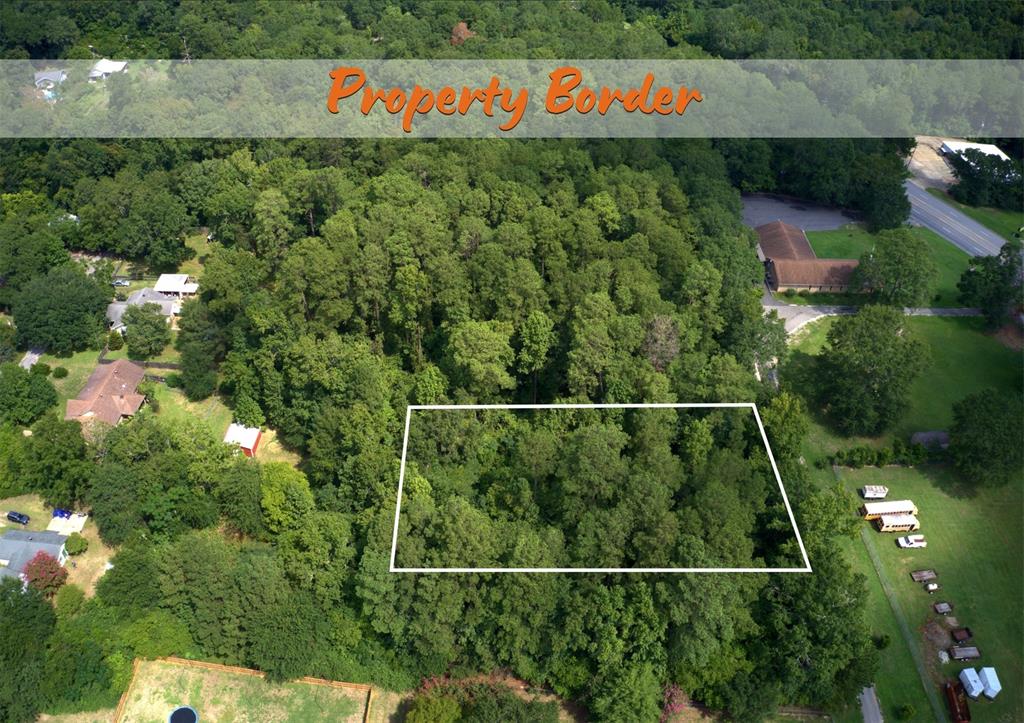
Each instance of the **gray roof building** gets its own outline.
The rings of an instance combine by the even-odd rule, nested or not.
[[[126,301],[113,302],[108,305],[106,316],[111,330],[121,331],[125,329],[126,325],[123,321],[123,315],[129,306],[141,306],[148,303],[153,303],[160,307],[161,314],[165,316],[170,317],[180,312],[180,302],[177,298],[158,292],[154,289],[148,287],[136,291],[129,295]]]
[[[44,552],[58,560],[62,566],[68,557],[64,548],[67,536],[50,531],[13,530],[0,537],[0,578],[7,577],[18,578],[27,564],[40,552]]]
[[[37,88],[51,88],[64,82],[67,76],[66,70],[62,69],[48,69],[34,73],[34,83]]]

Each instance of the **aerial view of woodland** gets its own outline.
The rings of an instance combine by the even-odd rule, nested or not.
[[[969,137],[963,152],[927,137],[887,139],[266,139],[0,138],[0,722],[163,721],[180,704],[209,721],[756,721],[801,716],[842,721],[955,720],[962,700],[978,722],[1024,720],[1024,478],[1021,233],[1024,226],[1021,138]],[[91,85],[100,110],[138,58],[1022,58],[1024,2],[975,0],[866,2],[754,0],[491,2],[403,0],[148,2],[11,0],[0,5],[0,58],[32,60],[38,78],[3,79],[0,90],[35,103],[60,103],[59,59],[129,61]],[[391,542],[403,567],[804,568],[797,529],[812,571],[797,573],[394,573]],[[756,403],[792,516],[751,408],[414,410],[404,428],[409,405],[720,403]],[[913,522],[890,535],[862,507],[874,487],[914,504]],[[771,259],[770,232],[804,254],[801,274],[834,269],[842,281],[784,280],[785,262]],[[404,490],[396,528],[396,497],[407,430]],[[928,569],[935,590],[910,575]]]
[[[416,410],[411,418],[397,561],[402,567],[619,568],[802,568],[804,564],[763,442],[750,408],[692,409],[620,408],[616,409],[559,409],[502,411]]]

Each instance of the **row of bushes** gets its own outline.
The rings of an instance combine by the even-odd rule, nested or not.
[[[454,723],[458,721],[478,721],[482,723],[500,720],[528,723],[558,723],[558,708],[556,703],[520,698],[508,686],[498,683],[474,683],[432,679],[425,682],[414,698],[405,719],[409,723]]]
[[[50,365],[42,362],[38,362],[33,364],[30,370],[32,374],[38,374],[45,377],[51,375],[56,379],[61,379],[67,377],[69,372],[65,367],[59,366],[51,369]]]
[[[889,465],[911,466],[920,464],[926,461],[933,461],[941,455],[942,449],[929,448],[919,444],[911,444],[897,438],[891,446],[881,447],[859,446],[844,450],[839,450],[827,459],[827,464],[858,468],[866,466],[874,466],[881,467]],[[824,466],[825,462],[820,465]]]

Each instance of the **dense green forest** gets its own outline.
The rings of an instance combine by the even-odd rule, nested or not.
[[[798,568],[805,567],[751,409],[619,409],[454,412],[450,410],[417,410],[412,413],[396,564],[401,567],[663,567]]]
[[[74,204],[79,190],[106,184],[147,198],[150,184],[183,214],[183,224],[208,226],[214,239],[203,262],[199,298],[184,305],[177,342],[184,365],[178,381],[194,399],[221,392],[244,422],[270,425],[305,458],[301,472],[282,464],[239,462],[198,426],[173,427],[148,413],[86,443],[77,424],[43,415],[29,439],[7,428],[7,494],[36,489],[52,504],[89,506],[106,541],[123,546],[96,597],[56,626],[38,675],[81,655],[79,683],[35,704],[70,710],[112,702],[132,654],[184,652],[262,668],[280,678],[308,674],[403,687],[423,676],[503,669],[586,704],[598,719],[656,718],[662,686],[670,682],[739,718],[756,719],[781,701],[823,704],[847,699],[869,678],[875,653],[860,608],[864,585],[830,549],[830,539],[849,530],[845,496],[812,491],[797,460],[805,413],[793,397],[777,397],[753,376],[753,362],[780,353],[781,327],[762,315],[757,287],[762,274],[722,154],[706,141],[665,142],[487,141],[404,142],[336,141],[243,142],[78,140],[4,144],[5,184],[23,189],[4,196],[3,239],[16,298],[33,300],[31,278],[67,267],[68,287],[89,279],[71,273],[64,245],[125,253],[120,236],[89,235],[94,227],[114,228],[146,205]],[[722,401],[759,401],[816,575],[710,577],[418,576],[387,573],[403,419],[407,403],[526,401]],[[71,322],[101,342],[103,320],[77,314]],[[690,449],[692,470],[712,463],[718,444]],[[62,202],[81,216],[78,224],[52,224]],[[705,529],[694,547],[722,545],[721,530]],[[213,530],[223,520],[236,535],[226,538]]]
[[[101,55],[131,58],[201,58],[246,57],[266,58],[333,57],[384,58],[445,57],[621,58],[646,57],[809,58],[1021,58],[1024,46],[1020,31],[1024,16],[1021,3],[1001,0],[900,0],[896,2],[819,0],[649,0],[503,3],[466,0],[404,0],[392,3],[355,0],[303,4],[301,14],[289,2],[154,2],[127,4],[113,0],[82,0],[71,4],[54,0],[16,0],[0,7],[0,51],[8,58],[89,58],[91,45]],[[456,48],[449,42],[454,25],[464,21],[475,34]]]
[[[739,189],[779,191],[859,209],[874,227],[899,226],[907,212],[902,193],[904,141],[640,141],[104,140],[4,141],[0,151],[0,363],[37,343],[62,353],[103,346],[110,271],[98,260],[89,275],[71,252],[126,258],[151,271],[175,270],[184,260],[201,266],[199,297],[184,305],[175,342],[183,367],[166,380],[195,400],[222,395],[240,422],[270,427],[302,460],[298,466],[237,458],[200,419],[168,420],[153,399],[134,419],[102,433],[63,420],[47,375],[0,364],[0,498],[35,491],[49,504],[90,510],[104,541],[120,549],[92,598],[69,585],[53,596],[9,582],[0,585],[0,668],[0,720],[29,721],[38,713],[110,708],[125,688],[134,656],[185,655],[260,668],[277,681],[307,674],[404,690],[426,680],[503,670],[583,705],[596,721],[657,720],[665,690],[677,690],[738,720],[760,720],[781,704],[828,706],[849,702],[872,678],[877,655],[864,614],[865,584],[834,545],[854,529],[846,492],[811,485],[799,454],[809,421],[801,400],[758,380],[754,365],[782,355],[784,330],[762,312],[754,235],[740,224]],[[404,415],[409,403],[757,401],[812,564],[811,575],[402,575],[388,572]],[[969,57],[1021,57],[1020,3],[836,2],[503,3],[355,2],[243,3],[8,2],[0,6],[0,51],[6,57],[125,57]],[[533,467],[564,455],[592,467],[591,496],[633,469],[642,500],[619,498],[615,487],[588,525],[595,555],[677,544],[701,567],[717,561],[707,551],[730,550],[739,561],[793,545],[748,426],[695,416],[684,439],[673,425],[601,423],[604,448],[589,450],[522,425]],[[468,718],[510,715],[513,697],[463,693],[424,698],[422,712],[456,705]],[[689,516],[677,526],[663,514],[679,492],[702,499],[731,520],[726,531]],[[470,424],[455,441],[466,461],[518,449]],[[522,483],[494,476],[494,513],[533,514]],[[471,552],[483,543],[466,508],[444,531],[449,549]],[[417,446],[422,465],[411,481],[414,515],[430,478],[431,449]],[[522,559],[543,559],[549,541],[523,534]],[[182,238],[199,227],[211,235],[198,259]],[[476,33],[459,46],[449,41],[459,20]],[[558,526],[572,525],[579,510],[562,509]],[[551,720],[549,707],[528,719]]]

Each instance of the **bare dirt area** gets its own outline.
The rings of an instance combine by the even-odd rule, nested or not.
[[[930,617],[921,629],[923,654],[925,665],[932,679],[938,684],[945,678],[942,664],[939,659],[939,651],[947,650],[952,644],[952,637],[950,633],[950,629],[944,620]]]
[[[82,554],[69,558],[65,568],[69,571],[68,582],[82,587],[87,597],[94,593],[97,582],[106,571],[106,565],[111,558],[115,554],[116,550],[104,544],[100,538],[96,525],[90,517],[81,533],[89,543],[88,549]]]
[[[917,144],[908,162],[908,170],[924,185],[946,190],[956,181],[949,166],[938,151],[944,138],[933,136],[917,136],[915,139]]]
[[[115,710],[113,709],[100,710],[80,713],[53,715],[41,714],[37,720],[37,723],[110,723],[114,720]]]
[[[175,660],[140,660],[117,723],[163,723],[174,708],[180,705],[189,705],[199,712],[201,719],[221,723],[313,723],[317,721],[336,723],[362,723],[368,694],[365,687],[341,687],[325,681],[320,684],[304,681],[276,684],[269,683],[256,672]]]
[[[1015,323],[1009,323],[994,333],[994,338],[1007,347],[1013,350],[1018,351],[1024,350],[1024,331]]]

